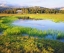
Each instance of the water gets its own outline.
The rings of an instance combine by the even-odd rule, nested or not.
[[[11,24],[18,26],[28,27],[35,28],[41,30],[49,30],[50,29],[59,31],[64,32],[64,22],[59,22],[57,23],[50,20],[25,20],[22,19],[15,21]],[[46,39],[57,40],[56,36],[57,37],[56,35],[52,36],[53,35],[49,35],[44,38]],[[59,41],[64,42],[64,39],[59,39]]]
[[[44,37],[46,38],[45,39],[55,40],[59,41],[64,42],[64,39],[59,39],[55,38],[58,36],[54,35],[56,36],[48,35]]]
[[[64,22],[62,22],[56,23],[50,20],[21,20],[23,19],[15,21],[11,24],[13,24],[19,26],[29,27],[34,28],[41,30],[47,30],[52,29],[53,30],[64,31]]]
[[[0,35],[3,35],[2,31],[1,33],[0,31]]]

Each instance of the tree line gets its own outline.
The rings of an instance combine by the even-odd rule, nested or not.
[[[41,8],[37,7],[31,7],[27,8],[15,8],[9,9],[2,11],[0,11],[0,13],[12,14],[16,14],[20,12],[17,12],[17,10],[21,10],[23,11],[19,13],[23,14],[25,13],[28,14],[44,14],[42,13],[51,14],[55,14],[60,13],[64,14],[64,10],[52,9],[47,8],[43,8],[39,7]]]

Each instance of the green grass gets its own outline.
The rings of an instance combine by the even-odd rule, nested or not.
[[[26,34],[30,36],[32,36],[36,37],[34,36],[39,37],[44,37],[48,35],[53,35],[51,36],[57,35],[57,39],[59,39],[64,38],[64,33],[59,31],[50,30],[44,31],[30,28],[20,27],[12,26],[11,23],[12,22],[18,19],[16,16],[10,16],[6,17],[2,17],[0,20],[1,21],[0,24],[0,31],[3,32],[4,35],[15,35]]]
[[[48,35],[46,34],[52,35],[52,36],[56,34],[57,35],[57,39],[60,39],[64,38],[64,33],[59,31],[49,30],[47,31],[43,31],[35,29],[30,28],[26,27],[28,28],[24,27],[20,27],[11,25],[12,22],[18,19],[17,17],[19,16],[8,16],[6,17],[1,17],[0,20],[0,32],[3,32],[3,34],[0,34],[0,53],[64,53],[64,43],[59,41],[45,39],[41,38],[37,38],[40,37],[44,37]],[[35,15],[34,16],[33,15],[29,15],[29,16],[33,16],[33,17],[31,17],[32,19]],[[63,20],[61,19],[63,18],[59,19],[59,20]],[[22,35],[26,34],[25,35],[25,36]]]
[[[26,27],[14,27],[16,26],[8,28],[7,29],[3,31],[3,35],[6,35],[4,36],[9,35],[26,35],[30,36],[43,38],[47,36],[48,35],[50,35],[54,37],[56,34],[56,38],[59,39],[63,39],[64,37],[64,33],[60,31],[50,30],[45,31],[34,29]]]

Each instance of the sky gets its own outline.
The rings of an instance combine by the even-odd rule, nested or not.
[[[49,8],[60,7],[64,7],[64,0],[0,0],[0,3],[3,4],[10,4],[14,5],[27,6],[40,6]]]

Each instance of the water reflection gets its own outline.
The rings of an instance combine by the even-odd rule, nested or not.
[[[64,22],[56,22],[49,20],[25,20],[21,19],[16,21],[15,20],[12,24],[17,26],[21,26],[34,28],[41,30],[47,30],[52,29],[52,30],[64,32]],[[57,37],[57,35],[47,35],[45,38],[45,39],[58,40]],[[59,39],[59,41],[64,42],[64,39]],[[55,32],[54,31],[54,33],[55,33]]]
[[[61,22],[57,23],[50,20],[21,20],[23,19],[15,21],[11,24],[13,24],[19,26],[29,27],[38,29],[43,30],[47,30],[52,29],[53,30],[64,31],[64,22]]]

